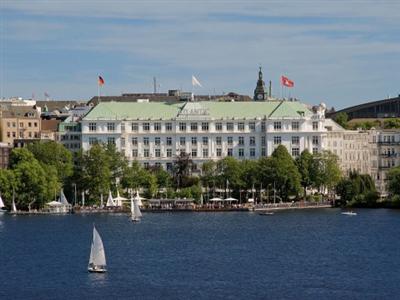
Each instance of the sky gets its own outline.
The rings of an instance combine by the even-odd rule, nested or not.
[[[101,95],[119,95],[123,93],[152,92],[154,75],[159,83],[159,92],[165,92],[169,89],[181,89],[199,94],[219,94],[231,92],[253,95],[260,64],[262,67],[266,84],[271,79],[274,96],[281,97],[280,76],[284,75],[294,81],[295,87],[283,93],[311,104],[325,103],[336,109],[400,94],[400,0],[300,0],[296,1],[240,0],[173,0],[129,0],[1,0],[0,8],[0,98],[17,97],[43,99],[45,91],[53,99],[78,99],[87,100],[98,93],[97,79],[100,74],[105,80]],[[203,87],[192,88],[191,81],[192,74],[200,81]]]

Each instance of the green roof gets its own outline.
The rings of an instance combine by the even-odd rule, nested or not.
[[[295,101],[276,101],[254,102],[220,102],[203,101],[199,102],[172,103],[154,102],[106,102],[100,103],[89,112],[83,119],[86,120],[98,120],[102,119],[107,120],[117,120],[126,119],[130,120],[141,119],[165,119],[186,118],[195,116],[206,119],[207,118],[219,119],[226,118],[235,118],[239,119],[250,118],[272,118],[297,117],[308,116],[312,114],[305,104]]]

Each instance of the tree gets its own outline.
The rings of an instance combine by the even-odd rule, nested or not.
[[[10,158],[10,169],[14,169],[20,162],[26,162],[30,161],[35,160],[35,158],[33,154],[26,148],[15,148],[11,151]]]
[[[287,199],[291,195],[297,195],[301,187],[300,180],[301,180],[301,176],[294,161],[288,152],[285,146],[279,145],[274,151],[271,156],[271,163],[270,163],[273,174],[273,180],[278,188],[283,199]]]
[[[109,168],[111,176],[111,181],[112,183],[116,183],[122,176],[124,170],[128,165],[128,163],[126,157],[122,153],[118,151],[115,145],[116,144],[108,144],[105,146],[103,145],[105,152],[105,156],[107,157],[108,163]]]
[[[79,174],[76,174],[75,179],[79,185],[80,188],[84,191],[89,190],[89,196],[88,203],[92,202],[96,199],[99,199],[99,195],[108,193],[111,187],[111,173],[109,165],[109,159],[103,147],[99,144],[95,144],[86,152],[82,154],[80,158],[78,158],[79,167],[75,170],[79,172]]]
[[[388,189],[390,193],[392,196],[396,195],[400,195],[400,167],[396,167],[390,169],[387,176],[388,182]]]
[[[319,190],[323,187],[325,187],[330,191],[334,188],[341,178],[341,173],[340,169],[338,165],[338,160],[337,156],[328,151],[323,151],[322,153],[318,153],[313,155],[313,159],[311,163],[310,174],[310,178],[313,186]]]
[[[364,174],[359,174],[356,172],[352,172],[348,177],[341,180],[337,185],[336,189],[336,193],[340,196],[342,204],[350,206],[370,207],[374,207],[378,198],[378,195],[376,191],[374,182],[370,175]]]
[[[193,163],[191,159],[189,154],[184,152],[180,152],[180,153],[176,158],[174,162],[173,171],[174,177],[173,175],[175,186],[178,188],[190,186],[191,180],[190,181],[191,170]]]
[[[231,157],[226,157],[223,159],[218,161],[217,164],[217,168],[219,173],[218,180],[220,185],[225,187],[226,190],[229,186],[229,188],[238,189],[242,186],[241,175],[241,170],[239,162],[235,158]]]
[[[348,124],[347,125],[348,121],[348,117],[347,113],[341,112],[336,115],[335,120],[338,124],[344,128],[347,128]]]
[[[73,166],[72,155],[70,151],[66,149],[63,145],[53,141],[48,141],[44,142],[36,142],[28,145],[28,149],[41,164],[44,165],[54,166],[57,172],[57,176],[61,182],[65,182],[68,177],[72,175],[73,171]]]
[[[306,197],[306,189],[312,185],[311,175],[310,173],[313,159],[313,155],[307,150],[309,149],[305,149],[301,154],[300,156],[296,158],[296,164],[298,169],[301,176],[301,184],[304,190],[304,197]]]
[[[202,183],[207,189],[207,195],[208,193],[208,188],[209,190],[210,186],[215,194],[215,189],[216,183],[218,179],[217,177],[218,175],[217,165],[215,161],[209,160],[211,161],[207,161],[202,164],[202,175],[201,179]]]
[[[11,202],[13,191],[16,187],[16,179],[13,170],[4,169],[0,169],[0,190],[1,196],[3,200],[6,205],[11,205]]]

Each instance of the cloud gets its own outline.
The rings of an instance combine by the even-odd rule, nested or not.
[[[151,90],[150,82],[153,75],[157,75],[165,88],[190,88],[190,76],[194,71],[199,75],[205,88],[202,92],[225,91],[231,90],[249,94],[253,91],[259,63],[264,66],[267,80],[272,79],[278,94],[277,80],[282,73],[296,80],[296,93],[303,98],[318,102],[322,99],[336,106],[343,106],[349,101],[360,101],[398,92],[394,82],[399,81],[399,74],[391,71],[400,65],[395,58],[400,52],[399,28],[400,24],[397,14],[400,5],[394,1],[288,1],[120,1],[5,1],[7,54],[11,58],[8,65],[19,65],[22,70],[9,70],[6,80],[8,93],[17,91],[11,81],[18,80],[19,72],[36,72],[38,80],[52,81],[57,71],[64,72],[66,77],[94,76],[98,73],[105,73],[111,80],[108,92]],[[53,64],[38,61],[40,69],[30,64],[26,67],[17,64],[10,52],[25,42],[26,48],[26,59],[32,59],[30,55],[48,55],[50,60],[56,61],[59,70],[52,70]],[[67,84],[73,85],[76,97],[90,97],[94,91],[85,88],[83,80],[81,86],[70,78],[60,78],[60,82],[54,83],[60,93],[72,93]],[[384,82],[390,74],[393,83]]]

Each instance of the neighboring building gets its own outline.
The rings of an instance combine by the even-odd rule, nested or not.
[[[9,157],[12,147],[5,143],[0,143],[0,169],[3,169],[8,167],[9,161]]]
[[[81,125],[79,121],[78,120],[74,121],[72,116],[68,118],[65,121],[60,123],[58,129],[58,139],[61,144],[62,144],[68,149],[74,152],[80,151],[81,147]]]
[[[47,140],[58,141],[58,137],[57,132],[58,134],[58,125],[59,125],[61,121],[56,119],[49,119],[51,120],[42,119],[41,122],[41,134],[40,139],[43,140]]]
[[[370,118],[375,118],[373,119],[379,118],[400,117],[400,94],[398,97],[390,98],[382,100],[365,103],[359,105],[353,106],[337,111],[327,114],[328,117],[333,118],[339,113],[343,112],[348,115],[349,119]]]
[[[41,124],[40,113],[35,109],[29,107],[23,106],[16,106],[2,112],[1,123],[1,141],[9,145],[13,145],[15,139],[31,140],[36,139],[40,139]]]
[[[306,148],[315,153],[323,149],[325,142],[323,138],[327,130],[324,126],[325,119],[324,114],[325,106],[321,105],[318,111],[312,112],[303,103],[292,101],[270,101],[254,102],[192,102],[180,103],[130,102],[126,103],[108,102],[101,103],[95,107],[82,120],[82,149],[87,150],[95,142],[113,143],[131,160],[138,160],[146,166],[155,165],[170,169],[176,156],[182,151],[190,154],[192,159],[198,166],[210,159],[217,160],[226,156],[232,156],[239,159],[256,159],[262,156],[269,156],[278,145],[282,144],[286,146],[293,157],[297,157]]]

